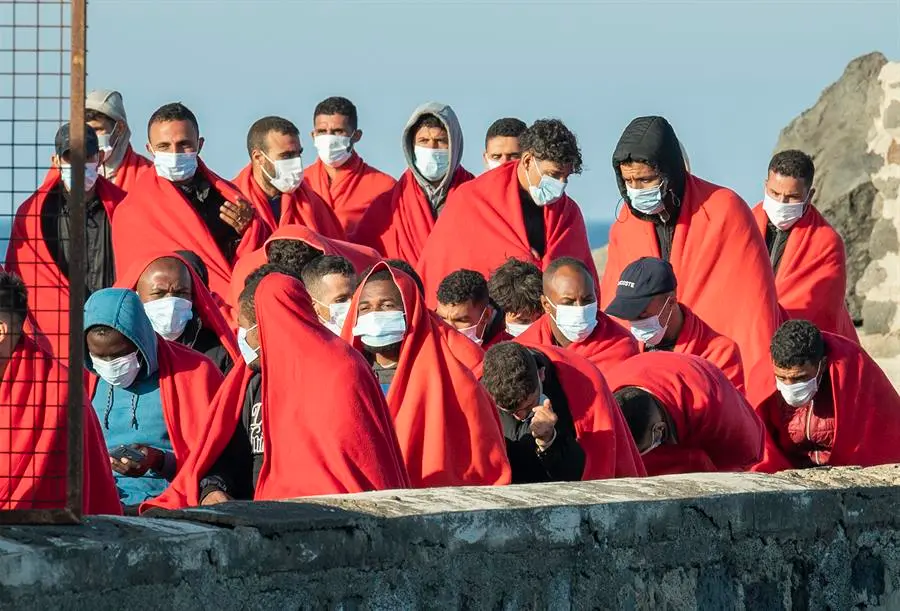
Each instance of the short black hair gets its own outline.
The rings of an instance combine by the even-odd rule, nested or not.
[[[804,320],[789,320],[780,327],[773,336],[770,347],[772,360],[778,368],[790,368],[802,366],[808,363],[815,365],[819,363],[825,354],[825,345],[823,337],[819,329],[811,322]]]
[[[507,412],[513,412],[519,409],[523,402],[535,393],[539,386],[538,368],[534,357],[527,347],[513,342],[501,342],[488,349],[484,357],[481,383],[492,397],[499,408]]]
[[[769,172],[792,178],[803,180],[807,188],[812,186],[815,173],[815,168],[814,163],[811,157],[802,151],[793,149],[780,152],[773,156],[768,167]]]
[[[239,296],[238,300],[241,313],[249,319],[252,323],[256,324],[257,320],[255,309],[255,297],[256,291],[262,279],[273,273],[280,273],[297,279],[302,281],[300,277],[278,265],[268,263],[261,266],[249,274],[245,281],[244,287]]]
[[[579,270],[585,278],[593,281],[593,277],[589,269],[585,263],[579,259],[573,257],[565,256],[553,260],[547,267],[543,273],[543,283],[546,285],[555,276],[556,272],[563,268],[573,268]]]
[[[441,119],[436,114],[427,113],[420,116],[409,131],[410,136],[413,138],[417,131],[423,127],[444,129],[446,131],[447,127]]]
[[[109,116],[97,110],[91,109],[85,109],[84,114],[84,119],[86,123],[93,121],[98,121],[104,124],[108,128],[117,124],[116,120]]]
[[[253,123],[248,132],[246,141],[248,154],[252,154],[253,150],[260,150],[267,154],[266,138],[270,132],[274,131],[279,134],[299,137],[300,134],[298,128],[290,121],[284,118],[276,116],[268,116],[260,119]]]
[[[530,152],[539,160],[571,166],[572,173],[579,174],[582,170],[582,155],[575,134],[568,129],[562,121],[555,119],[542,119],[536,121],[519,137],[520,147],[523,153]]]
[[[314,119],[321,115],[341,115],[347,117],[352,128],[356,130],[358,126],[358,116],[356,106],[347,98],[338,96],[334,96],[325,99],[316,106],[314,112]]]
[[[461,269],[451,273],[440,282],[437,291],[438,302],[445,305],[457,305],[471,301],[476,305],[487,304],[489,300],[487,282],[482,274],[473,270]]]
[[[622,412],[634,440],[638,443],[648,436],[653,416],[660,411],[660,406],[652,394],[643,389],[632,386],[626,386],[614,392],[614,397]]]
[[[162,106],[155,111],[151,116],[148,122],[148,135],[151,126],[156,123],[160,122],[183,121],[189,121],[194,127],[199,136],[199,124],[194,113],[180,102],[174,102]]]
[[[324,255],[314,259],[303,268],[301,276],[304,284],[310,292],[314,291],[322,279],[327,275],[336,274],[352,279],[356,282],[356,273],[354,268],[350,261],[341,256],[335,255]]]
[[[303,270],[310,262],[324,254],[324,253],[301,240],[289,239],[277,239],[271,241],[266,248],[268,262],[279,266],[286,270],[292,276],[300,278]]]
[[[508,117],[495,120],[487,130],[485,138],[485,146],[492,139],[498,137],[512,137],[519,138],[527,129],[527,125],[521,120],[517,118]]]
[[[504,313],[533,315],[542,313],[540,298],[543,290],[541,270],[533,264],[511,257],[502,265],[494,271],[488,283],[489,296],[499,307]]]
[[[421,295],[424,296],[425,291],[422,279],[412,266],[407,262],[401,259],[387,259],[383,261],[390,267],[402,271],[411,277],[418,289]]]
[[[4,271],[0,271],[0,312],[9,316],[14,326],[21,327],[27,317],[28,309],[28,296],[27,287],[20,277],[15,274]]]

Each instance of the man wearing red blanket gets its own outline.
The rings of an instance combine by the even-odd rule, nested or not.
[[[131,132],[128,122],[121,93],[110,90],[93,90],[87,94],[85,102],[85,121],[96,131],[103,156],[103,161],[99,173],[127,193],[133,186],[139,177],[146,172],[153,172],[153,164],[145,157],[135,152],[131,144]]]
[[[429,307],[435,307],[434,297],[438,284],[450,273],[461,268],[477,271],[487,277],[510,257],[533,263],[543,270],[553,260],[567,255],[580,260],[590,269],[592,277],[597,277],[582,215],[578,205],[565,194],[569,178],[581,172],[582,158],[575,135],[559,120],[538,120],[519,137],[522,157],[518,162],[506,164],[464,185],[449,197],[445,213],[439,218],[416,267],[424,280]]]
[[[180,103],[171,103],[159,108],[150,118],[148,128],[149,137],[148,152],[152,154],[156,171],[146,173],[138,180],[117,212],[113,227],[117,271],[123,273],[150,254],[165,251],[188,250],[197,254],[208,268],[211,292],[224,304],[234,263],[238,257],[261,246],[270,231],[234,186],[209,170],[197,156],[203,145],[198,123],[193,113]],[[225,319],[232,318],[229,308],[223,307]]]

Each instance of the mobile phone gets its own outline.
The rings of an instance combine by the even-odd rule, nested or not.
[[[125,445],[120,445],[108,453],[109,455],[116,460],[121,460],[122,458],[126,458],[134,462],[140,462],[144,460],[145,456],[143,453],[138,450]]]

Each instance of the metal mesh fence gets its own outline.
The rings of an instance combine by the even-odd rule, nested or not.
[[[82,377],[81,321],[85,290],[84,148],[84,0],[0,0],[0,236],[10,236],[0,247],[6,272],[19,277],[27,290],[27,313],[23,312],[22,286],[13,276],[0,276],[0,367],[4,368],[0,385],[0,522],[61,522],[78,520],[81,514],[83,385]],[[57,138],[58,129],[72,117],[71,127],[65,138]]]

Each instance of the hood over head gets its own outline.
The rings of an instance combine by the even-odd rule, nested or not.
[[[665,118],[658,116],[649,116],[635,118],[625,129],[617,144],[612,159],[616,179],[621,196],[630,204],[625,185],[621,175],[620,164],[631,161],[647,163],[657,168],[662,176],[667,179],[669,187],[679,200],[683,199],[688,174],[686,159],[679,141],[671,125]]]
[[[157,337],[138,295],[133,291],[120,288],[107,288],[93,293],[86,303],[84,313],[84,326],[85,332],[98,325],[108,326],[118,331],[135,344],[142,356],[142,368],[141,377],[150,376],[158,370]],[[89,353],[85,346],[85,365],[88,370],[96,374]]]
[[[452,108],[448,105],[437,102],[426,102],[417,108],[412,114],[403,131],[402,140],[402,145],[405,158],[407,164],[420,186],[427,195],[433,206],[437,207],[445,200],[455,173],[461,162],[463,151],[463,134],[457,117]],[[412,128],[421,117],[429,114],[436,116],[441,122],[448,133],[449,139],[450,161],[448,172],[437,187],[433,187],[430,182],[423,177],[415,167],[414,158],[414,149]]]

